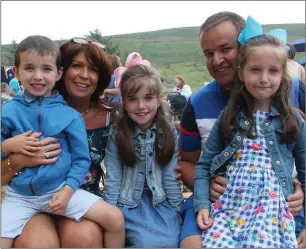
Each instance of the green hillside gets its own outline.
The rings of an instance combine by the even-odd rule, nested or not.
[[[198,33],[199,27],[186,27],[184,28],[178,28],[163,30],[148,32],[120,35],[112,36],[113,43],[119,43],[120,54],[121,60],[124,62],[127,53],[136,51],[140,53],[144,59],[150,60],[153,65],[160,71],[161,75],[165,76],[168,82],[173,82],[176,75],[180,74],[184,76],[188,84],[190,84],[193,90],[198,89],[204,82],[212,80],[205,66],[205,60],[199,45],[199,38]],[[305,24],[281,24],[277,25],[263,25],[264,31],[276,28],[282,28],[287,30],[289,42],[302,37],[305,36]],[[2,64],[5,60],[5,58],[9,49],[9,45],[2,45]],[[305,53],[299,53],[296,57],[297,61]],[[61,43],[64,41],[59,41],[57,42]]]

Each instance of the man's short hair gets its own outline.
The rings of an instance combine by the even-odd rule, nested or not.
[[[210,16],[206,20],[201,26],[199,32],[199,36],[205,30],[207,30],[217,25],[226,21],[231,21],[237,29],[238,33],[239,34],[245,26],[246,21],[245,20],[244,18],[237,14],[236,13],[224,11],[225,12],[219,12]]]

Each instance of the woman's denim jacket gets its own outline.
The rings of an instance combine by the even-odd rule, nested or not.
[[[236,127],[232,127],[234,138],[230,141],[225,141],[221,138],[219,125],[221,114],[215,123],[204,147],[203,152],[199,161],[196,165],[194,202],[193,202],[195,214],[201,209],[210,209],[209,192],[211,177],[225,174],[227,162],[241,146],[248,130],[251,128],[251,121],[246,118],[241,111],[239,114],[240,132]],[[294,193],[292,175],[295,161],[299,179],[302,184],[303,191],[305,192],[305,122],[303,118],[297,110],[301,132],[297,141],[291,144],[281,144],[279,139],[283,129],[279,115],[276,109],[272,105],[270,114],[265,122],[261,126],[268,150],[271,157],[272,164],[280,183],[285,197]]]
[[[113,127],[111,128],[108,143],[106,150],[105,162],[106,170],[106,181],[104,195],[105,201],[118,206],[126,206],[130,208],[138,207],[144,189],[145,179],[147,180],[147,184],[152,193],[153,199],[153,206],[156,207],[167,199],[169,203],[177,212],[180,212],[183,206],[183,199],[179,181],[176,178],[176,171],[173,169],[176,167],[178,160],[178,151],[177,132],[173,129],[175,133],[175,151],[173,156],[167,166],[160,167],[155,159],[155,145],[156,127],[154,126],[145,132],[141,131],[137,126],[132,134],[132,138],[136,154],[139,159],[135,167],[130,167],[122,164],[117,149],[115,137],[115,133]]]

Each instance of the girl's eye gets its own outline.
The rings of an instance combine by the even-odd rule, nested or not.
[[[147,95],[146,97],[145,95],[145,100],[149,101],[153,99],[153,96],[151,95]]]
[[[277,69],[271,69],[270,71],[273,73],[278,73],[280,71]]]
[[[128,102],[135,102],[136,100],[136,98],[134,97],[129,97],[128,100]]]
[[[43,68],[43,71],[49,72],[52,71],[52,68]]]
[[[33,70],[33,67],[28,66],[24,68],[26,71],[30,71]]]

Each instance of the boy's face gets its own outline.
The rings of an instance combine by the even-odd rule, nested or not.
[[[14,65],[14,70],[16,77],[21,83],[24,87],[25,90],[34,96],[50,96],[53,88],[55,84],[60,78],[62,74],[62,68],[58,70],[56,64],[56,55],[54,54],[39,55],[36,51],[26,51],[21,53],[20,54],[20,64],[18,68]]]

